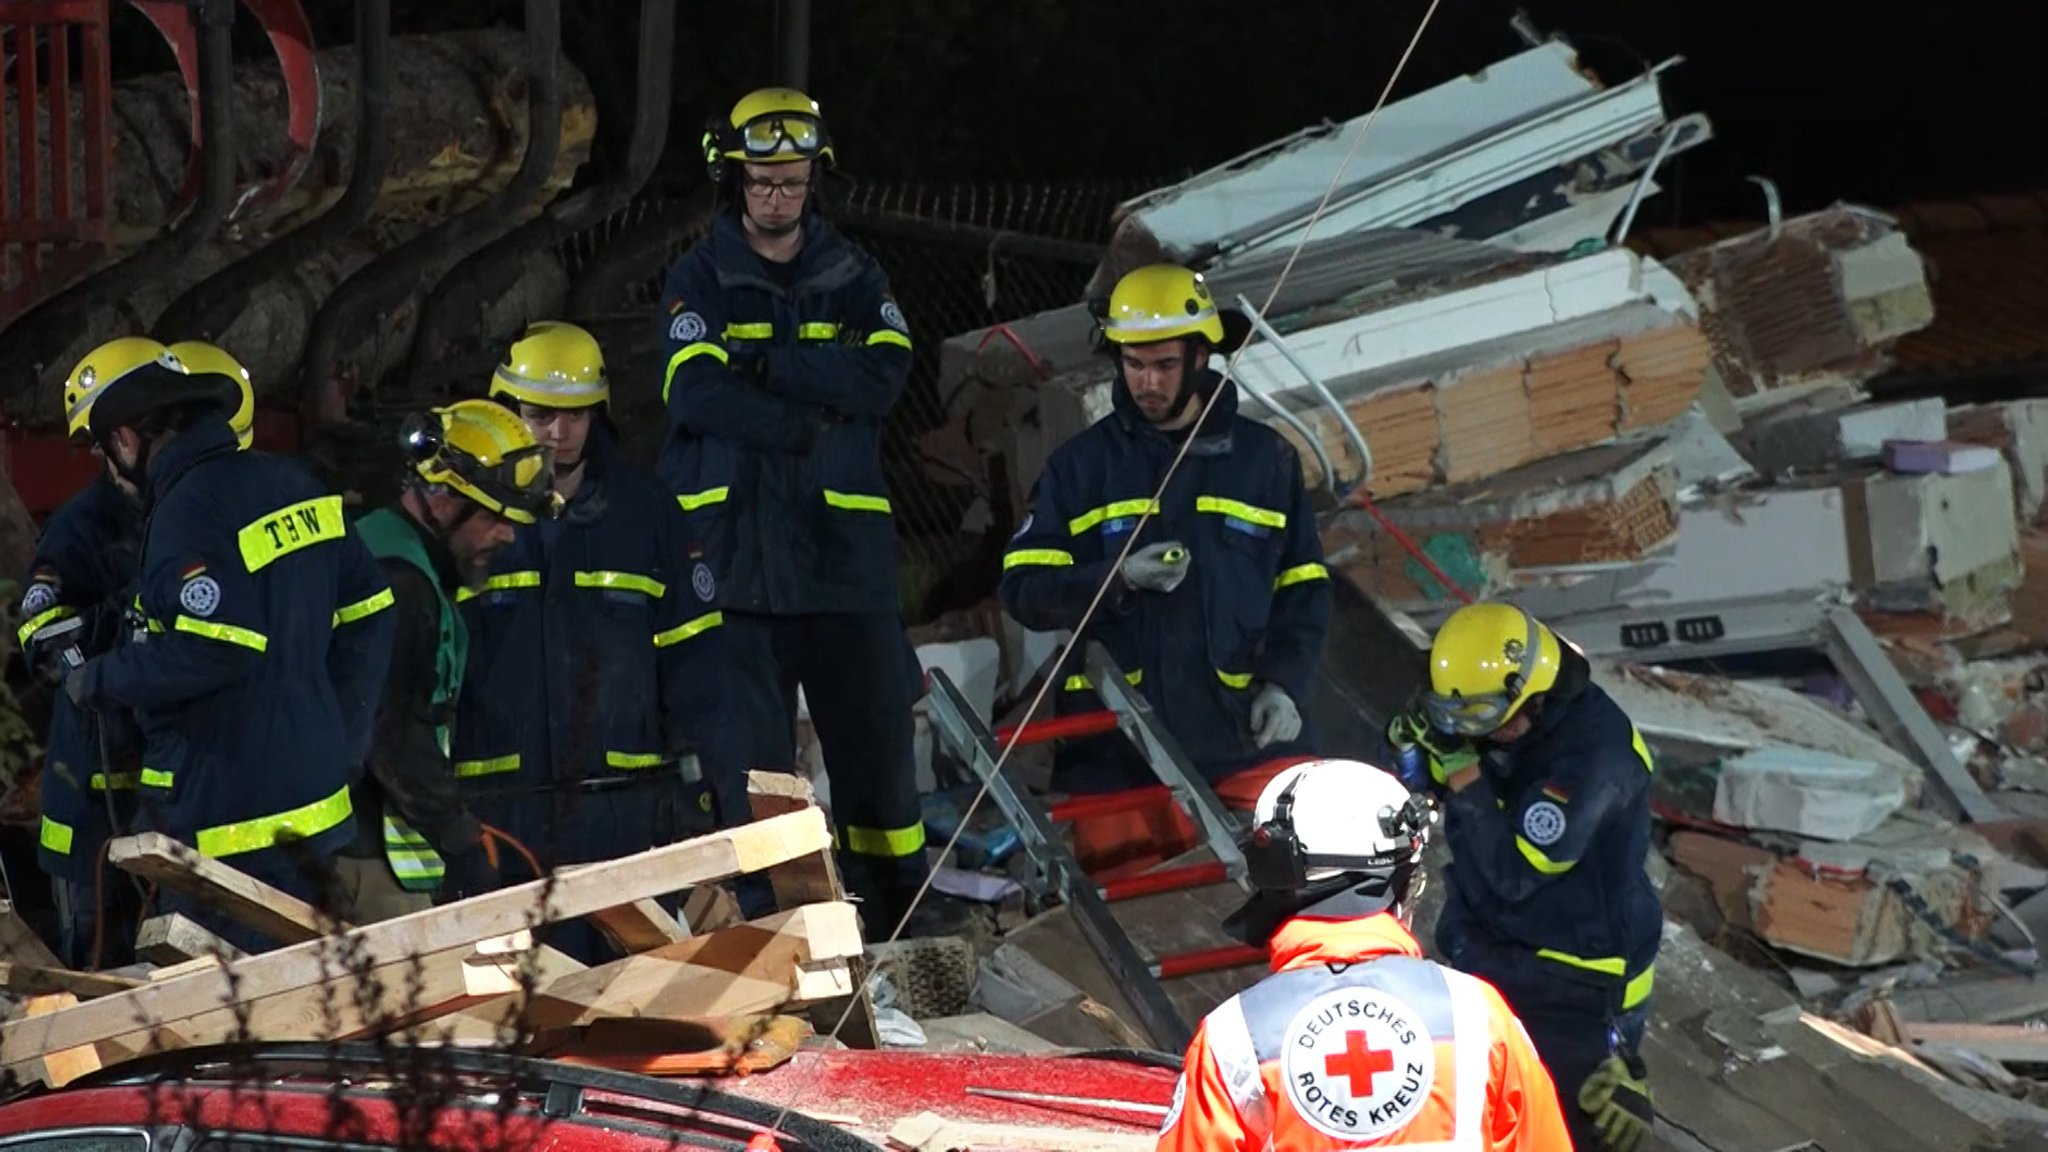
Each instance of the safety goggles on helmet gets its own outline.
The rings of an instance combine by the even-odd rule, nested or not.
[[[1307,852],[1295,832],[1292,811],[1296,778],[1279,796],[1271,819],[1256,826],[1241,847],[1247,866],[1247,879],[1259,890],[1274,892],[1298,891],[1308,886],[1310,871],[1325,870],[1386,874],[1419,858],[1430,823],[1428,798],[1418,793],[1399,808],[1388,807],[1373,815],[1382,834],[1391,843],[1382,851],[1368,855],[1345,855]]]
[[[444,483],[488,510],[516,523],[529,524],[558,516],[562,503],[553,486],[553,449],[537,444],[511,450],[496,461],[488,464],[447,439],[436,416],[418,413],[407,422],[404,444],[417,463],[422,477],[432,483]]]
[[[815,157],[821,149],[824,135],[816,117],[790,112],[777,112],[754,118],[741,127],[738,133],[739,150],[750,160],[772,159],[781,154],[793,153],[800,157]]]
[[[1431,690],[1421,692],[1421,705],[1431,724],[1441,732],[1468,737],[1483,737],[1500,729],[1523,698],[1539,649],[1540,637],[1535,619],[1524,614],[1529,629],[1526,639],[1517,646],[1510,640],[1508,654],[1516,663],[1516,668],[1505,676],[1502,691],[1492,693],[1443,695]]]

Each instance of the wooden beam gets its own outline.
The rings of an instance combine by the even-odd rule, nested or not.
[[[54,1087],[61,1087],[73,1080],[99,1070],[103,1064],[94,1046],[86,1045],[64,1050],[45,1053],[39,1062],[41,1066],[32,1073]],[[29,997],[23,1007],[29,1018],[46,1018],[52,1014],[70,1009],[80,1003],[69,991]]]
[[[132,977],[45,967],[0,959],[0,988],[17,994],[38,995],[60,992],[70,992],[81,1000],[124,991],[142,985],[148,981]]]
[[[170,913],[148,918],[140,926],[135,944],[136,956],[152,963],[170,966],[208,958],[223,962],[241,959],[245,954],[193,920],[179,913]]]
[[[853,989],[844,974],[845,960],[862,954],[863,944],[857,916],[850,903],[813,904],[576,973],[550,984],[536,994],[527,1022],[540,1029],[582,1026],[611,1016],[667,1018],[712,1017],[766,1013],[797,1002],[847,995]]]
[[[657,899],[648,898],[597,913],[590,918],[609,939],[622,950],[630,954],[642,952],[690,938],[691,932],[665,909]]]
[[[11,901],[0,899],[0,954],[11,960],[49,969],[60,969],[65,967],[41,938],[14,909]]]
[[[855,1003],[849,1008],[840,1004],[822,1004],[809,1017],[822,1034],[831,1035],[853,1048],[878,1049],[882,1046],[871,1000],[867,993],[868,964],[864,956],[855,956],[847,960]],[[770,871],[770,881],[779,907],[787,909],[807,904],[845,899],[846,893],[833,851],[827,849]],[[814,789],[807,779],[790,773],[749,771],[748,790],[751,815],[758,821],[816,805]]]
[[[76,1047],[136,1031],[137,1022],[175,1022],[218,1009],[222,1004],[288,994],[323,984],[346,999],[360,981],[360,970],[399,964],[540,924],[589,915],[629,902],[762,869],[826,849],[831,842],[822,811],[811,808],[600,864],[563,869],[551,877],[254,956],[225,969],[201,971],[99,999],[43,1017],[12,1022],[0,1028],[0,1067],[23,1064],[50,1050]]]
[[[312,940],[349,927],[311,904],[245,874],[222,861],[200,855],[190,847],[159,833],[148,832],[112,840],[108,849],[108,862],[161,887],[188,895],[285,945]]]

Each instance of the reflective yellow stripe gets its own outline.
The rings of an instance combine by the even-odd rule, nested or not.
[[[43,627],[60,619],[71,617],[78,614],[71,608],[64,605],[57,605],[30,618],[21,625],[17,632],[18,646],[26,650],[32,636]]]
[[[1063,686],[1066,691],[1078,691],[1093,690],[1092,681],[1084,674],[1074,674],[1065,679]],[[1143,679],[1143,669],[1139,669],[1125,673],[1124,677],[1129,684],[1135,686],[1141,684]]]
[[[391,607],[395,603],[394,593],[389,587],[368,598],[341,608],[334,613],[333,624],[338,627],[364,618]]]
[[[339,825],[352,815],[349,787],[344,786],[330,796],[283,813],[201,830],[196,837],[196,846],[202,855],[217,858],[268,848],[282,841],[309,838]]]
[[[1217,669],[1217,676],[1222,683],[1231,688],[1241,690],[1248,688],[1252,681],[1253,677],[1251,673],[1232,673]]]
[[[616,769],[627,770],[641,769],[658,766],[663,763],[663,757],[657,753],[631,753],[608,750],[606,754],[606,761],[608,766]]]
[[[878,496],[840,492],[829,489],[823,489],[824,500],[829,506],[846,510],[891,514],[891,508],[887,498]]]
[[[725,485],[698,492],[678,495],[677,500],[683,511],[692,511],[713,504],[723,503],[729,495],[729,488]]]
[[[346,532],[342,497],[336,495],[316,498],[280,508],[238,530],[238,544],[246,569],[253,573],[290,554],[318,543],[341,539]]]
[[[486,759],[458,761],[453,765],[456,776],[463,778],[469,778],[518,771],[521,766],[521,757],[517,753],[509,755]]]
[[[798,336],[800,340],[829,340],[834,339],[839,335],[840,327],[837,323],[814,322],[801,324],[798,329]]]
[[[1308,563],[1289,568],[1280,573],[1274,582],[1274,590],[1277,591],[1296,584],[1319,580],[1329,580],[1329,572],[1322,563]]]
[[[772,323],[746,323],[744,324],[728,324],[724,330],[724,338],[729,339],[742,339],[765,340],[772,339],[774,335],[774,327]]]
[[[1557,875],[1565,873],[1575,866],[1576,861],[1557,862],[1551,859],[1538,848],[1523,837],[1517,834],[1515,841],[1517,848],[1528,863],[1538,871],[1547,875]]]
[[[1052,549],[1024,549],[1005,553],[1003,568],[1007,570],[1013,567],[1026,566],[1044,566],[1063,567],[1073,565],[1074,561],[1070,552]]]
[[[662,393],[663,403],[667,403],[674,376],[679,367],[687,361],[699,356],[712,356],[722,364],[729,364],[729,356],[723,348],[716,344],[701,342],[685,346],[676,352],[670,359],[666,368]]]
[[[649,577],[631,573],[612,571],[578,571],[572,576],[576,587],[616,589],[639,592],[658,600],[666,593],[666,584]]]
[[[927,844],[924,826],[920,823],[905,828],[883,829],[850,826],[845,829],[845,845],[849,851],[860,855],[897,858],[910,856],[922,852]]]
[[[866,344],[872,346],[887,344],[899,346],[906,349],[912,349],[911,339],[906,334],[890,329],[884,328],[876,331],[867,337]]]
[[[1538,957],[1581,969],[1619,978],[1626,974],[1626,959],[1618,957],[1584,958],[1553,949],[1538,949]],[[1637,1007],[1647,999],[1653,990],[1655,969],[1653,965],[1627,980],[1624,987],[1622,1007],[1626,1010]]]
[[[518,589],[537,589],[541,587],[541,575],[538,571],[528,570],[494,575],[488,578],[481,589],[458,588],[455,599],[459,602],[463,602],[488,593]]]
[[[1652,755],[1639,731],[1631,723],[1632,748],[1644,764],[1647,773],[1654,773],[1654,761]]]
[[[208,622],[181,615],[174,621],[174,629],[178,631],[249,648],[260,653],[267,650],[268,641],[266,636],[255,631],[234,626]]]
[[[39,842],[41,847],[60,855],[70,855],[74,841],[74,829],[45,815],[41,819]]]
[[[174,774],[170,772],[144,767],[139,774],[138,781],[141,786],[168,789],[172,787],[174,782]]]
[[[1203,513],[1219,514],[1277,530],[1285,529],[1288,516],[1282,512],[1261,508],[1231,499],[1212,496],[1197,496],[1196,511]]]
[[[664,648],[687,640],[711,628],[722,624],[722,612],[714,611],[687,621],[676,627],[654,635],[654,645],[658,648]]]
[[[1105,504],[1099,508],[1091,508],[1067,522],[1067,533],[1078,536],[1106,520],[1121,520],[1127,516],[1159,515],[1159,500],[1120,500],[1113,504]]]
[[[133,789],[137,786],[138,776],[134,773],[114,773],[111,778],[111,785],[116,791]],[[93,773],[89,779],[89,787],[95,791],[106,791],[109,785],[109,777],[101,773]]]

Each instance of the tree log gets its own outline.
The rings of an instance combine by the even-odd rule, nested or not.
[[[493,29],[395,38],[392,43],[394,157],[376,212],[381,217],[439,218],[479,202],[510,180],[525,150],[527,65],[522,34],[516,30]],[[153,237],[179,210],[189,151],[189,102],[179,74],[167,72],[122,79],[112,87],[113,172],[110,180],[115,254],[135,248]],[[358,132],[355,50],[346,46],[320,50],[321,123],[313,157],[295,188],[254,223],[265,232],[293,225],[339,196],[347,181]],[[281,72],[274,56],[236,67],[234,116],[238,182],[245,186],[266,180],[289,166],[288,105]],[[588,156],[597,121],[588,79],[564,61],[562,142],[549,188],[556,193],[567,186]],[[40,101],[42,197],[50,196],[47,154],[49,99]],[[83,93],[74,89],[71,101],[74,139],[83,139]],[[2,129],[15,141],[20,101],[9,100]],[[83,172],[73,178],[74,210],[83,212]],[[8,180],[18,171],[19,149],[7,150]]]

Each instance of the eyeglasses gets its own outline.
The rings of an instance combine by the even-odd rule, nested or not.
[[[799,199],[806,195],[809,189],[809,180],[772,180],[749,175],[744,178],[744,187],[748,193],[763,199]]]

